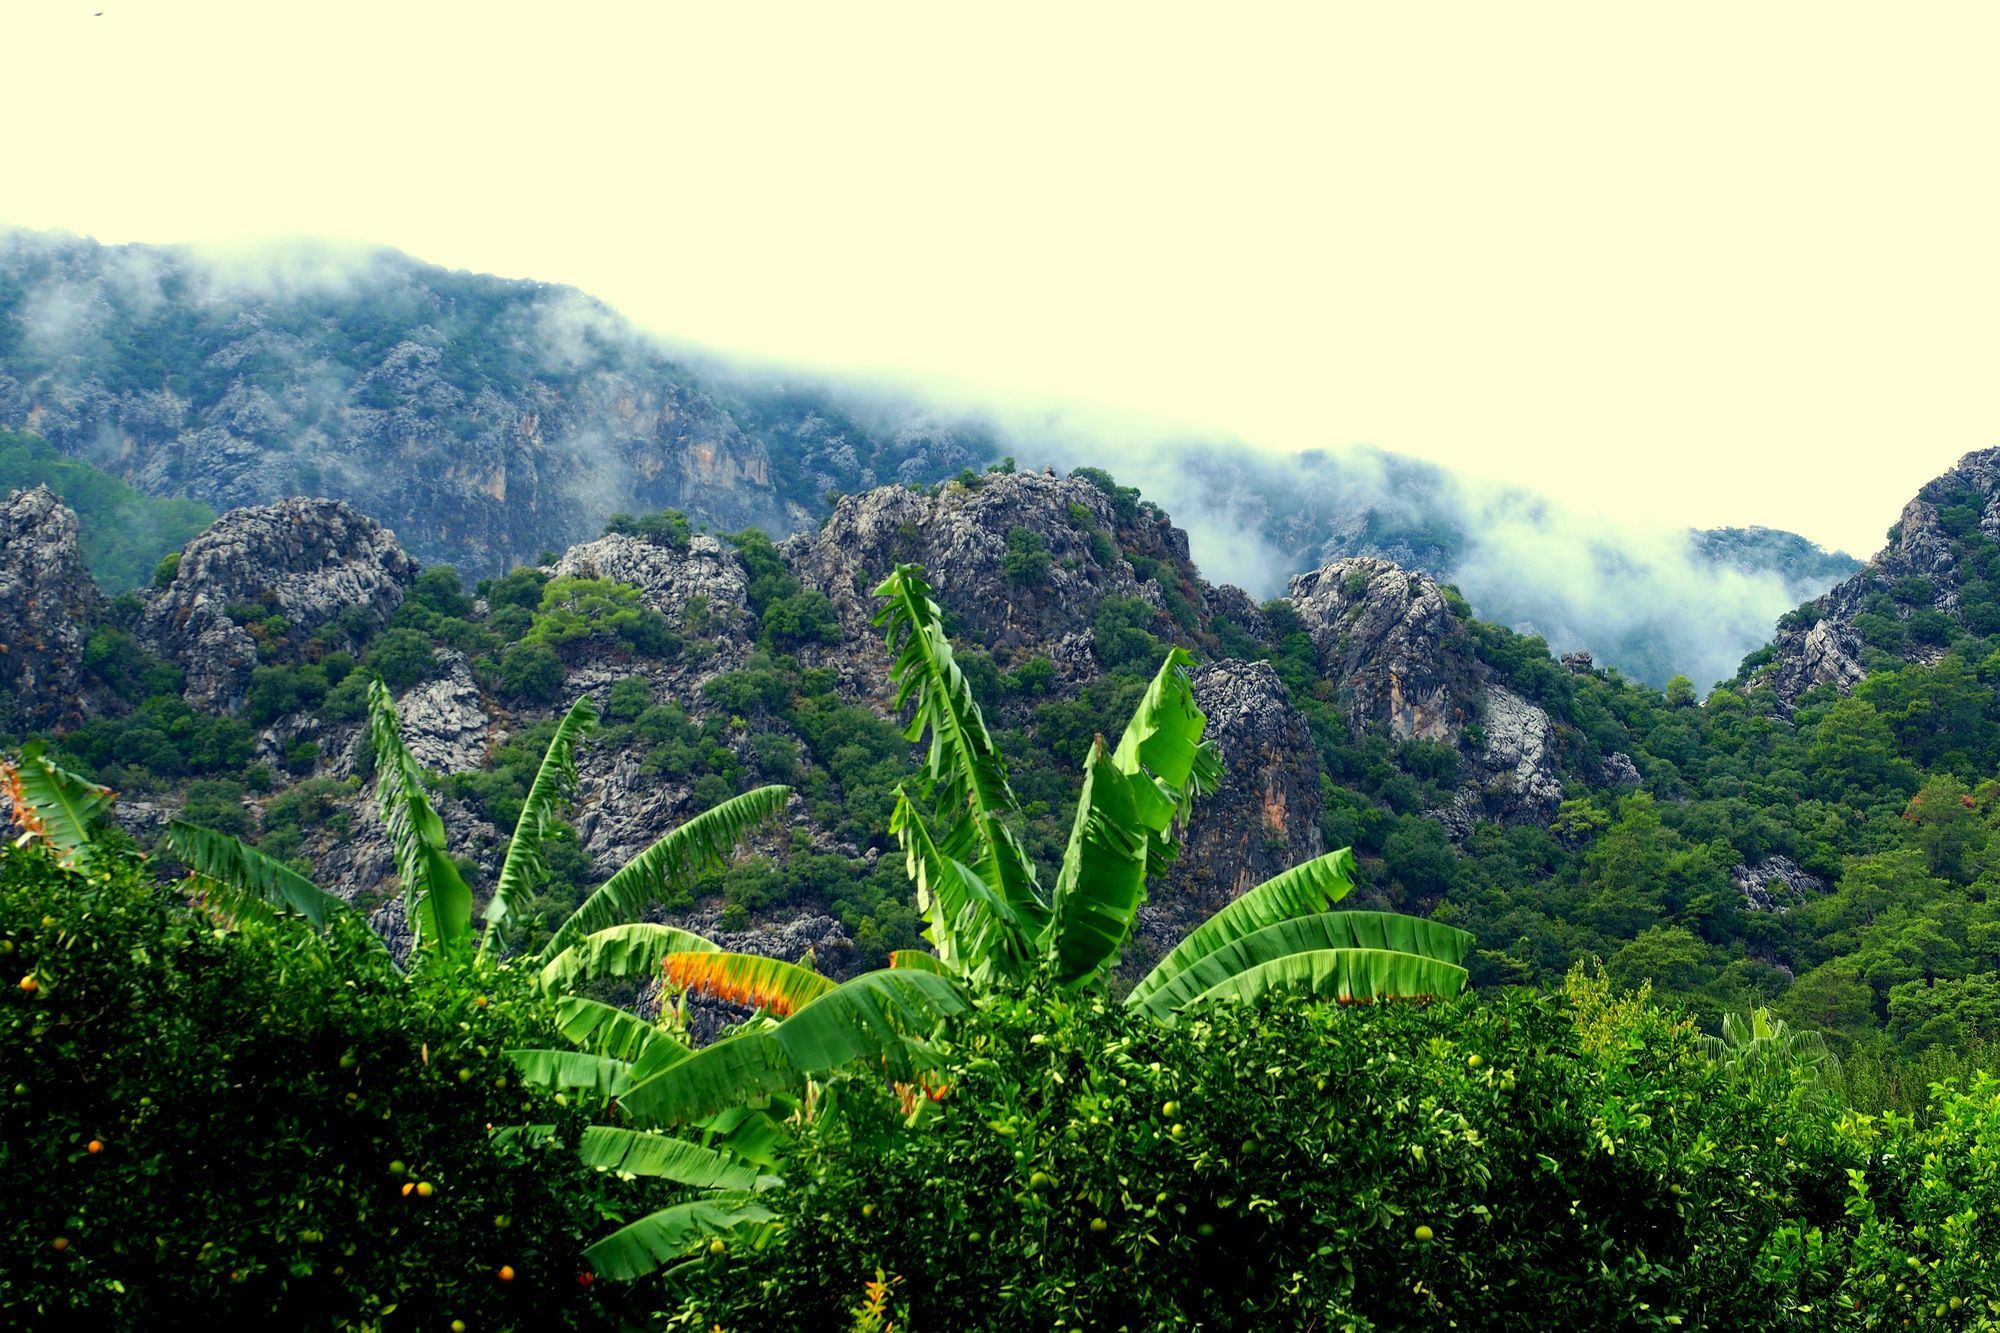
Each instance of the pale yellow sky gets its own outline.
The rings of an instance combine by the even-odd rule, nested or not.
[[[9,112],[0,152],[0,221],[135,241],[224,241],[291,233],[385,243],[451,266],[574,283],[663,333],[765,356],[942,378],[1005,395],[1062,396],[1230,429],[1276,449],[1373,443],[1540,488],[1570,502],[1641,520],[1773,523],[1867,554],[1913,489],[1969,449],[2000,443],[2000,187],[1995,184],[2000,7],[1944,4],[966,5],[171,4],[158,0],[16,0],[0,9]]]

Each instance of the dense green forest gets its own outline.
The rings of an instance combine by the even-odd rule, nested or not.
[[[63,455],[37,436],[0,430],[0,493],[46,484],[78,515],[82,555],[100,586],[116,594],[145,585],[161,558],[177,550],[214,520],[213,512],[197,501],[146,495],[87,463]]]

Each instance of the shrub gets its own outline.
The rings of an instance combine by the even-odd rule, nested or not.
[[[578,1285],[580,1245],[602,1229],[600,1211],[640,1200],[634,1186],[584,1168],[571,1149],[496,1145],[486,1126],[543,1121],[581,1128],[575,1113],[518,1084],[503,1046],[555,1044],[544,1005],[511,968],[398,976],[359,916],[342,919],[324,939],[289,921],[229,931],[150,886],[136,857],[104,853],[88,875],[61,870],[38,849],[0,848],[0,948],[9,982],[0,1009],[0,1318],[9,1327],[442,1328],[457,1318],[476,1328],[604,1326],[624,1293]]]

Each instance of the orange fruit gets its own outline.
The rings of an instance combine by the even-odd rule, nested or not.
[[[426,1181],[417,1183],[415,1188],[418,1196],[422,1198],[430,1198],[434,1192],[434,1187],[430,1182]]]
[[[92,1139],[87,1145],[87,1151],[93,1155],[100,1154],[104,1149],[105,1145],[100,1139]]]
[[[497,1276],[500,1281],[505,1282],[510,1282],[514,1280],[515,1275],[515,1271],[510,1265],[502,1265],[497,1271]]]
[[[66,1237],[57,1236],[51,1243],[51,1248],[59,1253],[67,1250],[70,1243]]]
[[[405,1182],[401,1188],[401,1192],[404,1197],[408,1197],[417,1188],[415,1182]]]
[[[25,994],[35,994],[39,989],[39,982],[32,974],[23,977],[18,986]]]

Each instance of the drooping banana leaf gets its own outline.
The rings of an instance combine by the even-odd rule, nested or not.
[[[598,716],[588,696],[579,698],[559,724],[527,794],[490,901],[483,915],[490,928],[483,944],[490,944],[496,931],[511,921],[517,906],[548,875],[543,843],[556,822],[556,808],[573,797],[577,780],[575,749],[595,724]]]
[[[1137,707],[1111,758],[1117,770],[1135,779],[1149,774],[1155,782],[1135,781],[1134,799],[1140,821],[1157,836],[1184,820],[1194,795],[1204,789],[1197,773],[1213,787],[1214,757],[1201,746],[1206,720],[1196,704],[1187,672],[1194,661],[1184,649],[1171,648]]]
[[[952,979],[925,972],[882,969],[851,979],[805,1006],[771,1031],[797,1069],[806,1074],[820,1074],[860,1059],[881,1063],[891,1078],[906,1078],[914,1071],[908,1038],[927,1036],[942,1019],[966,1012],[971,1007]]]
[[[539,975],[540,987],[553,994],[563,994],[591,980],[657,974],[669,953],[714,950],[717,946],[700,935],[661,924],[642,922],[610,927],[579,938],[548,958]]]
[[[645,1128],[688,1124],[735,1106],[753,1103],[802,1085],[804,1076],[769,1028],[739,1033],[693,1052],[664,1070],[638,1080],[621,1094],[620,1106],[635,1125]]]
[[[910,1078],[916,1065],[910,1039],[925,1036],[943,1019],[970,1008],[953,979],[928,972],[885,970],[870,972],[833,988],[775,1026],[741,1033],[705,1047],[656,1076],[636,1080],[620,1100],[624,1110],[641,1126],[665,1126],[688,1123],[802,1086],[806,1078],[864,1058],[893,1078]]]
[[[782,812],[791,794],[789,788],[772,784],[743,793],[697,815],[656,841],[599,887],[556,932],[541,956],[548,960],[585,935],[634,920],[664,895],[667,884],[685,885],[704,869],[724,864],[729,853],[754,826]]]
[[[1208,918],[1167,955],[1131,992],[1126,1003],[1137,1005],[1189,964],[1224,944],[1289,918],[1324,912],[1353,890],[1354,859],[1350,849],[1343,848],[1295,866],[1255,887]]]
[[[668,955],[663,965],[667,979],[683,990],[758,1009],[785,1017],[834,988],[835,983],[829,978],[792,963],[765,956],[721,951],[693,951]]]
[[[1334,912],[1289,919],[1228,942],[1191,963],[1135,1004],[1141,1011],[1162,1018],[1238,974],[1287,955],[1326,950],[1366,950],[1419,956],[1461,966],[1474,938],[1468,932],[1423,918],[1384,912]]]
[[[695,1188],[746,1191],[754,1189],[759,1176],[756,1166],[730,1154],[662,1134],[596,1125],[585,1128],[578,1149],[586,1165],[627,1175],[660,1178]]]
[[[520,1072],[524,1081],[540,1086],[558,1089],[581,1089],[607,1096],[620,1096],[631,1085],[631,1067],[624,1061],[582,1051],[541,1048],[509,1049],[506,1054]]]
[[[84,869],[93,858],[92,825],[109,811],[114,797],[108,788],[91,783],[47,759],[41,742],[31,742],[21,748],[18,763],[0,761],[0,785],[10,801],[14,818],[27,836],[47,846],[62,865]]]
[[[1019,818],[1017,802],[1008,783],[1005,767],[943,629],[942,615],[916,565],[900,565],[874,592],[886,601],[874,617],[891,651],[896,708],[912,705],[912,717],[904,735],[913,741],[931,737],[924,762],[925,796],[943,831],[938,843],[947,856],[971,866],[1024,924],[1029,939],[1040,935],[1050,912],[1036,881],[1035,869],[1008,821]]]
[[[915,888],[918,908],[928,922],[925,934],[946,964],[980,983],[1021,977],[1029,967],[1028,928],[1009,902],[983,879],[978,869],[951,856],[934,840],[923,816],[900,786],[889,824],[905,853],[907,872]]]
[[[304,917],[316,927],[324,927],[335,914],[351,910],[348,904],[324,891],[290,867],[234,838],[181,820],[173,820],[163,839],[170,851],[192,871],[228,895],[249,900]]]
[[[434,947],[452,947],[464,941],[470,933],[472,895],[448,853],[443,824],[430,803],[419,766],[403,744],[391,696],[379,678],[370,683],[368,694],[371,739],[378,773],[376,801],[391,844],[405,896],[406,913],[420,941]]]
[[[672,1036],[633,1013],[586,997],[570,996],[559,1002],[555,1015],[559,1030],[565,1038],[585,1051],[629,1063],[639,1061],[656,1042],[679,1044]]]
[[[725,1237],[744,1227],[771,1222],[776,1215],[747,1193],[716,1194],[661,1210],[628,1225],[586,1248],[584,1257],[599,1276],[620,1280],[641,1277],[674,1260],[686,1257],[698,1246],[716,1237]]]
[[[1233,974],[1190,999],[1164,1021],[1197,1007],[1225,1000],[1249,1000],[1280,990],[1314,995],[1344,1003],[1397,999],[1441,998],[1459,995],[1467,981],[1466,969],[1437,959],[1373,949],[1326,949],[1286,955]]]

